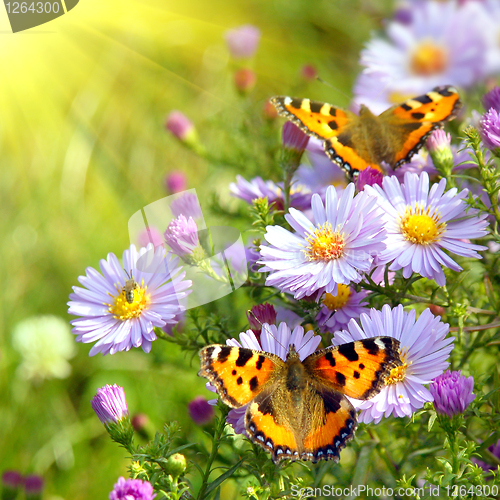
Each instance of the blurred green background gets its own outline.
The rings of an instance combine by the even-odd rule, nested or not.
[[[70,375],[64,379],[23,376],[21,353],[13,348],[11,335],[17,322],[34,315],[55,314],[67,321],[67,296],[87,266],[98,267],[98,261],[112,251],[120,257],[129,244],[127,219],[140,208],[167,195],[164,186],[165,174],[176,169],[187,173],[188,187],[197,189],[208,225],[224,222],[204,202],[215,191],[222,206],[237,207],[241,204],[229,196],[228,185],[238,173],[248,178],[269,173],[259,154],[258,138],[265,134],[279,147],[281,120],[266,126],[263,110],[266,100],[274,94],[293,94],[348,106],[352,83],[359,69],[357,62],[362,45],[393,9],[393,1],[353,0],[269,0],[238,2],[224,0],[120,1],[81,0],[76,8],[53,22],[13,35],[4,8],[0,8],[0,201],[1,252],[0,267],[0,473],[8,469],[40,474],[46,479],[45,499],[77,499],[106,498],[119,475],[127,475],[126,452],[111,442],[88,403],[98,387],[107,383],[124,385],[131,414],[146,412],[154,429],[177,418],[188,441],[202,440],[202,432],[188,417],[186,405],[197,394],[205,395],[204,382],[196,376],[198,363],[169,344],[155,342],[150,356],[140,350],[89,358],[90,345],[76,344]],[[251,61],[245,61],[257,74],[257,86],[244,97],[233,88],[233,72],[243,64],[230,58],[224,39],[225,30],[249,23],[263,31],[258,51]],[[203,144],[215,160],[201,159],[165,131],[165,118],[172,109],[179,109],[193,121]],[[316,81],[308,82],[299,73],[305,64],[313,64],[321,78],[335,88]],[[241,303],[240,327],[245,309],[251,306],[245,291],[239,290],[235,299]],[[216,161],[223,156],[232,162]]]

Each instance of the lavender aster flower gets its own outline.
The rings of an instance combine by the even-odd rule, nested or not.
[[[187,218],[183,215],[179,215],[176,219],[172,220],[164,234],[165,241],[176,255],[182,257],[191,255],[199,248],[200,244],[198,236],[198,229],[196,224],[192,217]]]
[[[229,189],[232,195],[241,199],[250,204],[257,199],[267,197],[269,204],[274,203],[277,210],[282,210],[284,206],[284,200],[283,187],[282,183],[275,183],[272,181],[264,181],[261,177],[257,177],[249,181],[245,180],[242,176],[237,175],[237,182],[229,184]],[[300,209],[305,209],[310,207],[312,194],[310,189],[304,185],[297,183],[293,183],[290,195],[290,203],[292,207]]]
[[[425,309],[417,320],[415,310],[405,312],[402,305],[392,309],[385,304],[380,312],[372,308],[368,314],[361,314],[359,323],[354,320],[350,321],[346,330],[336,332],[332,344],[338,345],[376,336],[384,335],[394,337],[400,341],[400,355],[403,365],[393,369],[385,381],[385,386],[378,395],[366,401],[351,400],[356,409],[362,410],[359,418],[360,422],[368,423],[372,421],[378,423],[382,418],[392,415],[399,417],[409,416],[428,401],[433,401],[433,396],[423,385],[429,383],[449,366],[447,359],[453,347],[453,337],[446,337],[449,325],[441,322],[439,317],[434,317],[429,309]]]
[[[480,134],[484,144],[489,149],[494,152],[498,151],[500,147],[500,116],[498,110],[491,108],[480,118],[479,128]]]
[[[485,110],[487,111],[492,108],[499,112],[500,112],[500,86],[496,86],[484,95],[482,99],[482,103]]]
[[[102,424],[116,423],[129,415],[124,389],[116,384],[112,385],[114,386],[107,385],[97,390],[97,394],[91,399],[91,405]]]
[[[137,479],[128,479],[126,480],[122,477],[120,477],[114,487],[113,491],[110,492],[109,496],[109,500],[151,500],[155,498],[157,494],[153,494],[153,487],[148,481],[144,481]]]
[[[354,184],[350,184],[339,197],[335,189],[331,186],[327,189],[325,206],[317,193],[312,198],[313,223],[301,212],[292,208],[285,217],[289,224],[297,232],[293,233],[279,226],[268,226],[265,237],[270,246],[261,245],[261,272],[269,272],[266,284],[294,294],[295,298],[309,296],[318,291],[336,294],[338,283],[347,284],[360,281],[362,277],[360,272],[367,272],[371,267],[374,255],[385,250],[384,240],[385,232],[380,214],[376,207],[375,198],[367,195],[363,192],[354,196]]]
[[[350,320],[359,318],[362,313],[369,310],[365,301],[368,292],[364,290],[360,292],[356,292],[353,288],[339,283],[338,288],[338,293],[335,295],[327,293],[322,301],[323,305],[316,318],[319,327],[322,332],[329,332],[333,333],[346,327]]]
[[[383,218],[386,224],[387,233],[386,244],[388,248],[379,255],[380,262],[392,262],[390,270],[403,269],[403,276],[408,279],[414,271],[429,279],[435,279],[440,286],[445,286],[446,280],[441,265],[459,272],[463,269],[442,250],[447,250],[461,256],[475,258],[482,258],[477,252],[486,248],[463,240],[481,237],[487,234],[487,215],[472,209],[466,211],[467,206],[463,199],[467,196],[468,191],[464,190],[458,193],[456,187],[444,193],[447,180],[443,179],[429,190],[429,178],[426,172],[419,175],[406,173],[404,184],[400,184],[396,177],[384,177],[383,186],[366,187],[367,192],[376,196],[384,214]]]
[[[434,406],[437,413],[447,415],[451,418],[457,414],[463,413],[476,396],[472,393],[474,385],[474,380],[472,376],[468,377],[462,376],[460,371],[449,372],[449,370],[435,378],[429,386],[429,389],[434,399]]]
[[[467,5],[459,6],[454,2],[441,2],[427,1],[413,3],[411,9],[411,19],[405,19],[405,22],[392,22],[388,24],[386,32],[388,39],[374,38],[368,44],[366,49],[362,51],[360,63],[365,67],[356,84],[354,91],[356,101],[364,103],[375,113],[380,113],[391,105],[400,103],[407,98],[426,93],[430,89],[444,83],[469,88],[485,75],[485,50],[486,46],[479,9]]]
[[[225,36],[226,42],[232,57],[237,58],[248,58],[254,55],[254,54],[257,49],[261,34],[259,29],[252,25],[248,24],[226,31]]]
[[[72,333],[76,335],[76,341],[86,343],[98,341],[90,351],[90,357],[101,351],[104,355],[129,350],[133,347],[141,347],[146,352],[150,352],[152,341],[157,340],[153,328],[174,322],[175,315],[183,311],[184,307],[178,302],[190,293],[191,282],[183,279],[185,275],[178,266],[178,258],[174,258],[161,247],[154,249],[153,245],[138,250],[132,245],[123,254],[123,267],[112,252],[99,262],[103,275],[90,267],[86,269],[86,276],[81,276],[77,279],[85,288],[73,287],[74,292],[70,296],[68,313],[80,317],[70,322],[73,326]],[[124,287],[133,275],[136,286],[133,290],[133,300],[129,303],[129,296]],[[148,260],[148,272],[136,268],[138,260],[147,254]]]
[[[300,326],[296,326],[293,331],[283,322],[278,325],[280,326],[264,324],[259,341],[251,329],[239,334],[239,341],[235,339],[229,339],[226,343],[231,346],[244,347],[274,354],[278,356],[285,362],[291,345],[294,345],[296,351],[299,355],[301,361],[314,352],[315,352],[321,340],[321,336],[315,336],[311,330],[304,333],[304,329]],[[227,417],[227,422],[233,426],[235,433],[246,434],[244,422],[245,411],[248,405],[245,405],[239,408],[231,409]],[[215,388],[210,389],[215,392]]]

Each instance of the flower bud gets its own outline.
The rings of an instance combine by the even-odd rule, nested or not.
[[[256,81],[256,75],[251,69],[247,68],[241,68],[235,72],[234,77],[234,82],[236,87],[240,92],[245,93],[251,91],[255,87]]]
[[[188,403],[188,410],[189,414],[192,419],[196,424],[201,426],[207,424],[212,420],[214,416],[214,412],[213,408],[203,396],[198,396]]]
[[[472,392],[474,384],[474,380],[472,376],[468,377],[462,376],[460,371],[456,371],[450,372],[449,370],[435,378],[429,386],[429,390],[434,398],[434,406],[437,413],[447,415],[451,418],[455,415],[462,413],[476,397]]]
[[[172,475],[174,479],[177,478],[185,472],[187,464],[185,456],[179,453],[175,453],[168,458],[167,463],[165,469],[168,474]]]
[[[226,31],[225,36],[226,42],[230,53],[233,58],[248,58],[254,55],[257,49],[261,34],[260,30],[255,26],[248,24]]]
[[[20,488],[23,483],[23,478],[21,474],[17,471],[11,470],[7,470],[2,475],[2,483],[1,500],[14,500],[18,495]]]
[[[36,475],[29,475],[24,478],[24,485],[26,500],[37,500],[41,499],[44,483],[43,477]]]
[[[363,191],[365,186],[367,185],[371,186],[376,185],[382,186],[383,176],[382,172],[376,169],[368,167],[359,172],[355,182],[356,188],[358,192]]]
[[[165,187],[168,193],[171,194],[181,192],[186,190],[187,186],[187,181],[186,176],[184,172],[178,171],[173,171],[168,174],[165,178]]]

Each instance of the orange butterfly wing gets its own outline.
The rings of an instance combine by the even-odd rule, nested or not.
[[[360,116],[325,103],[287,97],[272,97],[271,101],[280,115],[285,117],[297,125],[307,134],[323,140],[327,156],[345,170],[351,179],[359,172],[368,167],[384,172],[381,166],[383,161],[393,168],[410,161],[412,156],[421,148],[432,131],[455,117],[462,105],[457,90],[450,86],[439,86],[427,94],[410,99],[401,104],[390,108],[377,117],[372,114],[365,106],[361,107]]]
[[[216,388],[223,402],[234,409],[246,404],[256,397],[272,379],[272,375],[276,372],[276,368],[282,367],[284,363],[279,357],[269,353],[265,353],[244,348],[213,344],[205,347],[200,351],[201,367],[198,375],[207,378]]]
[[[349,401],[343,396],[332,391],[324,391],[319,394],[323,403],[323,411],[312,413],[312,425],[311,429],[304,439],[303,448],[301,458],[311,460],[315,462],[319,460],[333,460],[338,461],[340,457],[340,450],[345,447],[348,441],[353,438],[357,425],[357,417],[355,409]]]
[[[392,369],[402,364],[399,355],[399,341],[391,337],[375,337],[337,346],[330,347],[314,353],[304,360],[304,364],[313,374],[315,379],[326,386],[347,396],[363,400],[369,399],[378,393],[383,386],[384,381]]]
[[[384,160],[394,168],[411,160],[412,156],[424,145],[425,141],[432,131],[443,126],[445,122],[454,119],[462,106],[457,90],[451,86],[439,86],[426,94],[412,98],[399,105],[388,109],[379,116],[393,144],[390,153]]]
[[[340,109],[329,104],[305,99],[296,99],[288,97],[279,96],[269,99],[277,110],[279,115],[285,117],[294,123],[307,134],[323,140],[337,136],[339,132],[350,122],[358,118],[354,113]]]

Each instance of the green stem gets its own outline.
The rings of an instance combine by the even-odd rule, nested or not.
[[[208,480],[211,473],[211,468],[214,461],[217,455],[219,448],[220,441],[226,425],[225,415],[221,415],[219,419],[217,427],[213,437],[212,444],[212,449],[208,459],[201,487],[197,496],[197,500],[202,500],[208,487]]]

